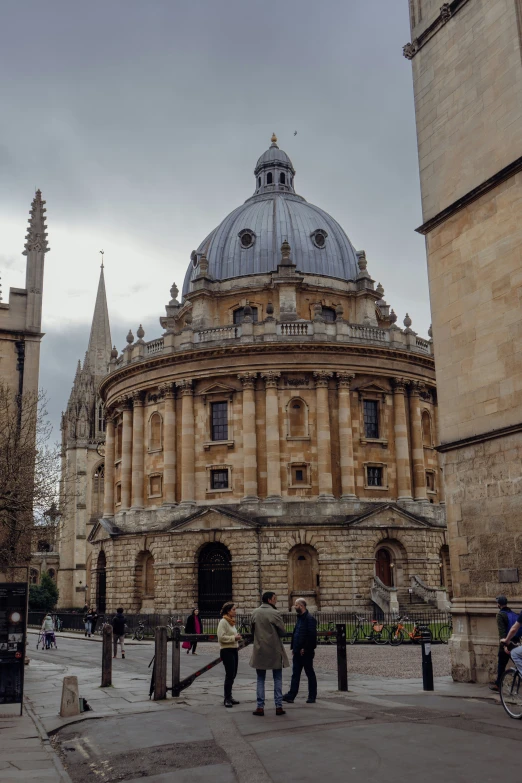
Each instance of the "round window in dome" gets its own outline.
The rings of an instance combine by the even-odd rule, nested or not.
[[[325,246],[327,236],[327,232],[323,230],[316,230],[311,234],[311,238],[315,246],[320,249],[323,249]]]
[[[255,236],[254,232],[248,229],[243,229],[245,230],[240,231],[238,235],[240,240],[241,248],[246,249],[252,247],[255,241]]]

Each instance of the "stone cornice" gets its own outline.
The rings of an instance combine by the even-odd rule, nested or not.
[[[440,12],[433,22],[415,39],[403,47],[403,54],[406,59],[412,60],[416,55],[439,31],[444,26],[449,22],[452,17],[466,5],[469,0],[452,0],[452,2],[441,3]]]
[[[195,367],[189,372],[187,365],[191,362],[198,362],[210,359],[227,358],[247,356],[253,359],[264,355],[269,356],[291,354],[298,354],[305,356],[312,354],[316,355],[321,353],[346,357],[358,357],[405,361],[412,366],[412,372],[417,368],[435,372],[434,358],[428,355],[379,346],[330,343],[307,343],[305,352],[302,345],[295,343],[262,343],[187,350],[173,354],[159,354],[142,361],[130,363],[106,376],[99,384],[98,392],[104,400],[108,388],[125,379],[136,377],[149,370],[167,366],[185,375],[189,374],[194,377],[198,377],[198,371]],[[216,366],[216,372],[223,374],[223,363]],[[390,378],[395,376],[397,371],[389,371]],[[299,365],[299,372],[309,369]],[[359,367],[354,367],[352,371],[361,371]],[[386,374],[386,368],[384,368],[380,375]],[[162,384],[164,379],[157,379]],[[288,371],[294,368],[284,368]],[[339,367],[333,367],[336,371]]]
[[[471,436],[455,441],[442,444],[436,447],[436,450],[442,453],[460,449],[494,439],[503,437],[522,432],[522,423],[518,423],[506,427]]]
[[[454,202],[415,230],[419,233],[425,235],[460,211],[492,190],[505,181],[513,177],[522,170],[522,157],[519,157],[507,166]]]

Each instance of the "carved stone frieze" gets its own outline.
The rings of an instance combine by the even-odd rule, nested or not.
[[[193,379],[183,379],[176,382],[176,386],[179,390],[181,396],[192,396],[194,392],[193,387]]]
[[[277,371],[268,371],[260,375],[265,381],[266,388],[277,388],[278,382],[281,376],[281,372]]]

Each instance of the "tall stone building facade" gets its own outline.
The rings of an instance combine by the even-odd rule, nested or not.
[[[409,0],[413,40],[404,49],[405,57],[412,60],[424,224],[418,229],[426,237],[439,407],[440,452],[443,456],[454,597],[454,636],[451,644],[454,679],[487,681],[495,667],[499,639],[494,619],[496,595],[505,593],[515,607],[522,604],[522,591],[519,580],[522,569],[522,357],[520,338],[522,331],[522,66],[522,5],[519,0],[454,0],[441,5],[440,0]]]
[[[244,611],[254,608],[263,589],[273,588],[288,607],[297,594],[306,596],[312,607],[336,610],[369,609],[373,602],[385,610],[398,609],[413,588],[417,600],[445,605],[449,580],[443,488],[436,449],[438,412],[431,341],[419,338],[406,315],[403,329],[368,272],[365,252],[357,252],[335,219],[295,193],[293,164],[274,139],[256,163],[254,195],[232,213],[192,252],[180,302],[175,284],[161,321],[164,335],[147,342],[142,328],[128,335],[124,353],[112,352],[109,372],[98,388],[106,413],[104,516],[93,526],[88,539],[93,548],[91,590],[99,610],[154,611],[184,610],[198,603],[203,613],[215,612],[231,596]]]
[[[79,360],[66,411],[62,415],[62,435],[63,473],[62,492],[71,497],[62,497],[64,514],[60,527],[59,547],[60,563],[58,578],[61,608],[80,607],[91,600],[89,588],[91,564],[91,548],[87,540],[93,526],[103,514],[105,417],[104,406],[98,392],[99,384],[108,371],[111,349],[111,338],[103,266],[102,265],[88,345],[83,364]]]

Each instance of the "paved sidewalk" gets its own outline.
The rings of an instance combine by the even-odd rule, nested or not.
[[[101,635],[96,633],[87,638],[81,631],[77,632],[65,632],[61,631],[56,633],[56,638],[58,645],[61,638],[68,639],[80,639],[86,642],[96,642],[101,643],[103,640]],[[151,644],[151,639],[142,641],[134,640],[130,638],[125,638],[125,646],[145,646]],[[37,637],[39,633],[38,629],[28,628],[28,635]]]
[[[22,716],[18,715],[12,717],[0,716],[0,783],[21,783],[21,781],[50,781],[62,783],[71,783],[71,779],[51,745],[47,734],[41,723],[27,703]],[[14,709],[19,705],[13,705]]]

